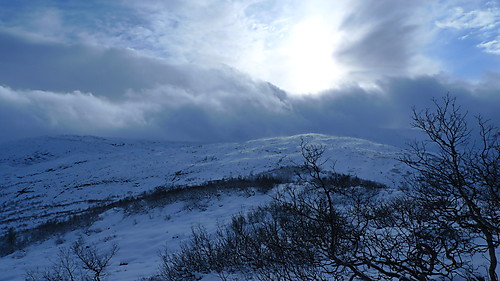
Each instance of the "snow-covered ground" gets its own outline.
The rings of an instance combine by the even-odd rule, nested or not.
[[[393,147],[353,138],[335,137],[320,135],[304,135],[291,137],[264,139],[240,143],[200,144],[115,140],[90,137],[70,136],[30,139],[0,146],[0,234],[10,227],[18,229],[29,228],[48,220],[66,217],[90,206],[105,202],[110,202],[129,196],[133,196],[160,186],[193,185],[212,180],[257,174],[284,166],[302,163],[299,148],[301,137],[311,142],[324,144],[328,148],[324,156],[336,162],[334,170],[385,183],[390,186],[401,177],[403,169],[395,158],[399,150]]]
[[[187,240],[190,236],[192,227],[204,226],[209,232],[215,231],[218,225],[226,223],[232,215],[267,202],[271,197],[265,194],[256,193],[252,194],[241,192],[237,192],[204,199],[200,202],[192,202],[186,201],[173,203],[164,207],[151,210],[147,213],[128,215],[121,209],[109,210],[101,215],[101,219],[88,228],[77,230],[32,246],[0,259],[1,280],[5,281],[16,280],[24,280],[25,270],[41,269],[49,267],[56,262],[59,248],[67,248],[80,237],[84,238],[86,242],[98,244],[100,249],[106,250],[115,244],[120,248],[113,259],[108,280],[137,280],[141,278],[150,276],[156,273],[161,260],[159,254],[166,246],[169,251],[174,251],[178,249],[181,241]]]
[[[302,163],[300,152],[301,138],[311,143],[322,144],[326,147],[325,157],[336,163],[335,172],[357,175],[362,178],[378,181],[391,187],[401,180],[406,172],[402,165],[395,159],[400,151],[398,148],[353,138],[309,134],[299,136],[263,139],[239,143],[198,144],[123,140],[75,136],[37,138],[0,145],[0,226],[3,233],[10,227],[17,229],[30,228],[51,219],[61,219],[94,205],[136,195],[159,186],[188,186],[219,179],[253,175],[283,167]],[[218,224],[227,222],[232,215],[269,201],[270,195],[233,190],[195,202],[189,201],[175,202],[147,213],[127,214],[120,208],[107,211],[89,228],[77,230],[29,247],[0,259],[1,280],[23,280],[25,269],[48,266],[57,255],[58,248],[67,247],[80,235],[89,243],[95,242],[104,245],[118,244],[120,250],[113,260],[110,280],[135,280],[155,273],[160,260],[158,253],[164,247],[175,251],[179,246],[179,242],[188,238],[192,227],[202,225],[212,232]]]

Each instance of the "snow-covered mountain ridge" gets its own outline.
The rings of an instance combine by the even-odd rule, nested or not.
[[[300,152],[300,143],[303,138],[306,142],[323,144],[326,148],[325,157],[335,162],[335,172],[350,174],[391,185],[400,179],[403,169],[396,159],[399,149],[359,139],[310,134],[288,137],[262,139],[238,143],[201,144],[108,139],[86,136],[43,137],[0,145],[0,204],[2,211],[0,217],[1,233],[12,227],[19,229],[29,228],[51,219],[64,218],[86,208],[103,202],[107,203],[127,197],[136,195],[159,186],[195,185],[212,180],[257,174],[282,167],[302,163]]]

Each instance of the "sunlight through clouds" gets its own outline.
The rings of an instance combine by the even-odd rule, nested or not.
[[[346,1],[338,1],[334,3],[324,0],[307,1],[287,0],[280,1],[266,0],[264,1],[213,1],[209,5],[202,1],[164,3],[158,2],[154,5],[129,2],[141,14],[148,14],[149,24],[143,28],[149,30],[147,40],[154,42],[159,56],[163,56],[166,60],[176,62],[191,62],[205,64],[225,64],[247,73],[256,78],[270,82],[292,93],[307,93],[316,92],[330,88],[343,77],[344,72],[341,65],[334,58],[335,46],[341,38],[338,28],[345,16],[349,14]],[[140,38],[140,32],[136,29],[135,35]]]
[[[283,52],[288,55],[289,74],[287,76],[287,81],[283,81],[284,84],[289,85],[287,88],[295,93],[306,93],[317,92],[334,87],[334,82],[341,80],[343,73],[340,65],[334,59],[335,46],[340,39],[338,34],[335,34],[321,18],[310,18],[295,24],[291,29],[289,39],[284,43]]]
[[[57,1],[20,1],[7,1],[0,8],[0,107],[0,140],[55,133],[68,133],[204,141],[227,141],[312,132],[341,135],[385,138],[387,130],[407,129],[409,108],[449,92],[497,120],[500,66],[500,15],[498,1],[439,0],[406,1],[398,0],[244,0]]]
[[[427,55],[423,50],[434,40],[434,31],[429,29],[430,25],[438,26],[441,30],[472,28],[491,35],[474,44],[492,54],[498,53],[498,39],[493,36],[498,27],[498,8],[474,9],[457,8],[445,17],[435,18],[432,6],[439,6],[439,11],[446,11],[454,3],[445,1],[439,3],[423,1],[404,3],[398,0],[369,1],[353,0],[315,0],[307,1],[291,0],[187,1],[173,0],[169,1],[124,1],[119,5],[86,2],[82,4],[62,3],[32,8],[24,4],[24,23],[11,16],[12,11],[4,11],[13,19],[5,21],[3,28],[15,33],[19,31],[39,38],[71,45],[83,44],[103,48],[117,48],[131,50],[141,55],[175,64],[190,64],[213,67],[223,65],[231,67],[258,79],[270,82],[293,94],[315,93],[347,83],[361,83],[368,84],[387,75],[409,75],[434,74],[447,70],[440,60]],[[477,33],[468,32],[467,36],[472,36]]]

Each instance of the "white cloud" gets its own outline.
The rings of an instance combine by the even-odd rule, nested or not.
[[[496,9],[480,10],[465,11],[463,8],[457,7],[452,14],[445,19],[436,22],[436,26],[443,28],[466,29],[482,29],[484,30],[493,29],[500,25],[500,10]]]
[[[74,92],[70,93],[58,93],[43,91],[16,91],[0,85],[0,102],[8,107],[22,109],[23,113],[43,122],[49,126],[54,127],[65,128],[69,130],[76,130],[83,133],[87,131],[106,129],[114,129],[145,124],[143,113],[139,104],[133,104],[126,102],[113,103],[102,97],[97,97],[89,93]]]
[[[489,2],[483,5],[470,7],[466,9],[462,7],[455,7],[452,13],[443,19],[435,22],[439,28],[446,29],[454,29],[463,33],[458,37],[463,40],[472,39],[482,41],[477,46],[487,53],[494,54],[500,54],[499,40],[500,36],[500,5],[496,2]]]
[[[494,54],[499,55],[500,55],[500,37],[497,39],[485,42],[478,44],[478,47],[483,48],[485,52]]]

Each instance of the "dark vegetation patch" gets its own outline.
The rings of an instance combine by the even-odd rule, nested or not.
[[[97,205],[78,212],[63,212],[62,215],[66,214],[67,219],[52,219],[31,229],[19,231],[14,228],[9,228],[6,234],[0,237],[0,256],[5,256],[28,246],[74,230],[90,226],[99,219],[99,215],[113,208],[122,208],[127,214],[144,213],[153,208],[161,207],[177,201],[188,201],[199,200],[212,197],[225,192],[244,190],[253,188],[258,192],[265,193],[277,185],[280,184],[293,182],[296,175],[302,173],[301,168],[290,166],[247,177],[230,178],[210,181],[202,184],[189,186],[160,186],[136,196],[127,197],[113,202],[106,200],[100,201]],[[363,186],[371,188],[384,188],[382,184],[348,175],[340,174],[332,174],[336,180],[351,186]]]

